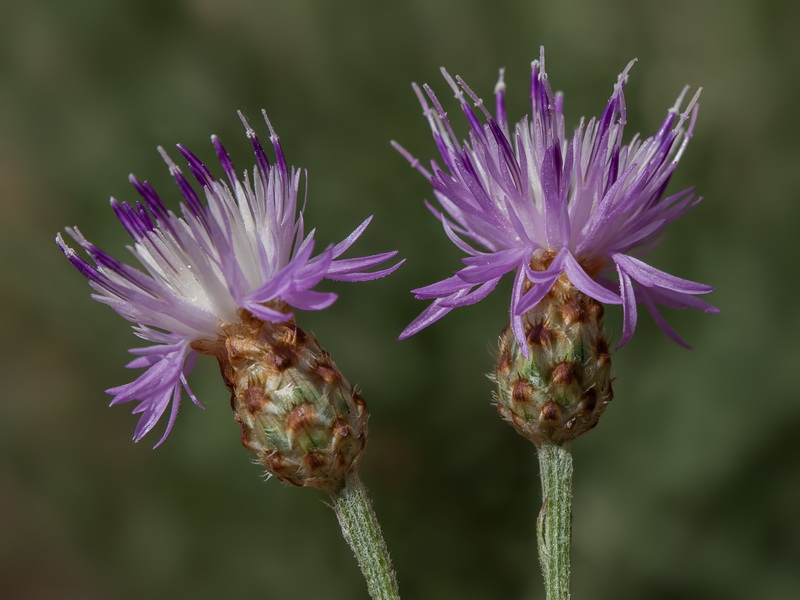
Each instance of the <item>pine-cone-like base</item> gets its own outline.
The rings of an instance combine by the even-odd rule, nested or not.
[[[547,296],[523,318],[530,359],[525,359],[509,327],[502,333],[500,339],[500,353],[495,374],[498,387],[496,401],[499,414],[522,435],[538,445],[567,443],[594,427],[613,396],[609,342],[602,327],[603,306],[581,292],[562,274]]]
[[[328,353],[321,349],[316,340],[290,321],[277,324],[263,321],[242,310],[242,322],[224,327],[225,336],[214,342],[195,342],[192,347],[199,352],[218,357],[223,378],[232,395],[231,402],[235,417],[242,430],[242,442],[271,474],[292,485],[317,488],[332,494],[342,486],[346,475],[357,466],[366,444],[367,426],[366,404],[338,370]]]

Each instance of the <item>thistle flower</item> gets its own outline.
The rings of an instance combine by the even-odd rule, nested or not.
[[[441,221],[448,238],[467,255],[463,268],[441,281],[412,291],[417,299],[433,299],[433,303],[401,333],[401,339],[415,334],[455,308],[476,303],[488,295],[506,273],[515,272],[510,308],[510,330],[501,339],[501,355],[497,376],[501,381],[500,408],[513,412],[513,419],[559,424],[560,434],[548,428],[545,437],[551,440],[571,440],[580,419],[592,426],[611,397],[607,339],[602,329],[602,303],[623,305],[622,346],[632,338],[637,320],[637,304],[643,304],[666,334],[681,345],[686,345],[662,318],[657,305],[716,312],[715,308],[696,297],[714,288],[673,276],[644,262],[640,257],[657,245],[666,226],[699,203],[691,188],[664,197],[665,189],[692,135],[697,114],[699,91],[683,106],[688,89],[684,89],[654,136],[623,143],[626,109],[623,91],[634,60],[625,67],[601,116],[579,124],[570,138],[566,135],[562,94],[553,94],[545,72],[543,49],[539,60],[532,63],[531,90],[532,113],[510,129],[506,116],[503,71],[495,88],[496,109],[494,117],[464,81],[441,70],[469,124],[469,139],[460,144],[444,109],[429,86],[414,87],[444,164],[432,160],[429,170],[397,143],[392,144],[432,184],[439,207],[427,206]],[[558,410],[530,398],[542,392],[544,398],[560,397]],[[578,412],[577,401],[592,389],[595,399]],[[565,385],[575,390],[565,400]]]
[[[134,413],[142,413],[133,437],[136,442],[149,433],[169,408],[169,419],[158,447],[172,430],[183,391],[199,406],[186,380],[198,353],[218,357],[243,433],[243,441],[266,463],[292,462],[312,480],[332,466],[313,454],[327,444],[336,456],[347,434],[363,448],[366,420],[363,401],[337,370],[327,353],[294,324],[293,309],[322,310],[335,301],[337,295],[312,289],[323,279],[363,281],[386,276],[402,263],[377,271],[367,271],[396,255],[396,251],[345,260],[339,257],[359,238],[371,220],[371,216],[342,241],[314,255],[314,229],[306,234],[302,213],[297,206],[302,171],[287,165],[278,137],[264,113],[276,159],[271,164],[253,129],[239,112],[256,157],[252,173],[238,176],[227,152],[216,135],[211,138],[225,177],[219,180],[190,150],[177,145],[206,198],[205,202],[164,150],[158,148],[183,196],[178,215],[168,210],[151,185],[130,175],[130,181],[144,201],[131,205],[111,199],[111,206],[134,243],[129,249],[145,270],[120,262],[94,246],[74,227],[65,230],[92,260],[81,258],[58,234],[56,242],[73,265],[88,279],[96,298],[133,323],[134,333],[151,345],[130,350],[138,357],[126,366],[146,369],[135,381],[106,391],[114,397],[111,405],[135,401]],[[277,453],[300,448],[300,457],[281,459]],[[273,432],[279,419],[289,420],[281,432]],[[327,438],[316,430],[327,428]]]

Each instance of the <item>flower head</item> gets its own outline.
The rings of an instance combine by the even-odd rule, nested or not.
[[[665,227],[701,201],[688,189],[664,197],[665,189],[692,135],[697,114],[699,90],[682,108],[688,88],[684,89],[654,136],[645,139],[635,136],[626,145],[623,141],[626,111],[623,89],[634,60],[625,67],[601,116],[579,124],[570,138],[566,136],[561,93],[553,94],[544,69],[544,52],[532,64],[531,91],[532,113],[510,129],[505,113],[503,70],[495,90],[496,108],[494,117],[462,79],[442,71],[469,123],[469,139],[460,144],[443,107],[429,86],[414,87],[430,125],[443,163],[432,162],[429,170],[399,145],[393,144],[432,185],[440,208],[427,206],[442,222],[448,238],[468,256],[462,260],[466,266],[442,281],[414,290],[417,299],[434,299],[433,303],[401,333],[401,339],[417,333],[457,307],[473,304],[487,296],[507,272],[515,271],[510,310],[511,330],[524,355],[528,356],[522,317],[542,301],[562,274],[582,293],[603,303],[624,305],[622,346],[631,339],[637,320],[637,303],[644,304],[662,329],[679,344],[686,345],[666,323],[656,305],[716,312],[715,308],[695,296],[712,291],[712,287],[679,278],[646,264],[640,257],[659,243]]]
[[[130,350],[138,357],[126,366],[147,369],[135,381],[106,391],[115,397],[110,404],[138,401],[133,413],[143,413],[135,429],[136,442],[148,433],[170,407],[169,421],[160,445],[172,429],[183,390],[199,406],[186,381],[196,356],[191,343],[219,338],[225,326],[240,322],[242,310],[265,322],[281,323],[292,318],[291,308],[320,311],[333,303],[337,295],[312,289],[323,279],[362,281],[383,277],[396,269],[402,261],[385,270],[367,271],[396,255],[395,251],[359,258],[338,258],[360,237],[372,218],[368,218],[345,239],[315,255],[314,229],[306,234],[302,215],[297,206],[301,170],[287,165],[278,138],[264,112],[276,158],[271,164],[254,131],[239,113],[256,156],[254,170],[239,177],[226,150],[215,135],[211,139],[225,176],[218,180],[196,156],[179,144],[178,149],[188,163],[189,171],[201,186],[205,201],[163,149],[158,148],[184,198],[178,215],[168,209],[150,184],[131,175],[130,181],[144,201],[131,205],[111,199],[113,211],[135,243],[128,248],[144,269],[138,269],[115,259],[91,244],[77,228],[66,228],[67,233],[85,250],[92,262],[80,257],[59,234],[55,240],[68,259],[88,280],[95,292],[91,297],[112,307],[117,313],[134,323],[134,333],[152,345]]]

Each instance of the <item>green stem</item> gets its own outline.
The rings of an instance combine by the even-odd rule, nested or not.
[[[365,579],[372,600],[399,600],[398,588],[390,557],[378,522],[365,489],[357,473],[353,471],[347,477],[341,490],[333,495],[333,508],[339,521],[344,537],[352,548]]]
[[[541,446],[538,450],[543,497],[543,503],[537,522],[537,531],[539,555],[546,591],[547,600],[570,600],[570,551],[571,527],[572,473],[572,459],[568,446],[546,445]]]

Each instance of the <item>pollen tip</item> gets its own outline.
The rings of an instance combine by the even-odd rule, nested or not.
[[[245,128],[247,137],[250,138],[255,138],[255,132],[249,124],[246,118],[241,110],[238,110],[237,113],[241,121]]]
[[[499,68],[499,75],[498,80],[494,88],[494,93],[497,94],[506,91],[506,86],[504,81],[505,67]]]
[[[274,142],[278,140],[279,138],[275,131],[271,122],[265,109],[261,109],[262,115],[268,127],[270,134],[270,139]]]
[[[164,161],[167,165],[169,169],[171,174],[180,173],[180,169],[174,162],[163,147],[164,146],[157,146],[157,150]],[[179,148],[182,146],[179,144],[175,145]]]

